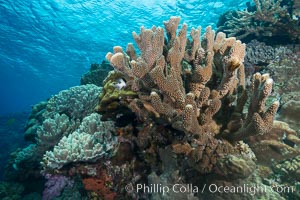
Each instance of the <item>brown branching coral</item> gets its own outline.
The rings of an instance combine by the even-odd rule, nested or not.
[[[271,94],[273,81],[268,74],[262,75],[258,73],[253,75],[252,88],[252,95],[248,109],[248,113],[247,118],[244,123],[240,130],[229,136],[231,138],[237,140],[241,140],[250,136],[254,133],[262,135],[268,133],[272,129],[274,117],[276,113],[279,106],[279,102],[275,101],[266,111],[265,104],[267,97]],[[231,132],[230,129],[226,131]]]
[[[296,0],[292,0],[292,3],[287,3],[282,0],[253,0],[255,4],[255,8],[248,6],[247,10],[241,11],[229,11],[223,14],[220,18],[218,24],[218,31],[224,32],[230,36],[233,36],[246,42],[253,39],[257,39],[263,41],[267,41],[271,39],[276,39],[277,43],[295,42],[299,42],[299,35],[300,31],[299,24],[299,17],[297,17],[297,10],[290,6],[295,4]]]
[[[184,134],[184,138],[180,141],[176,140],[172,141],[175,152],[179,154],[184,153],[188,158],[190,165],[203,174],[211,171],[219,158],[234,152],[239,152],[238,148],[231,143],[249,137],[250,135],[263,134],[269,131],[272,127],[273,118],[279,103],[275,103],[265,111],[264,105],[266,99],[270,94],[272,87],[272,80],[266,75],[256,74],[253,82],[251,103],[249,109],[247,118],[243,118],[243,108],[248,96],[245,90],[244,71],[243,63],[245,54],[245,44],[233,37],[228,38],[220,31],[216,36],[211,27],[207,27],[204,36],[200,40],[201,28],[191,30],[191,39],[186,37],[187,25],[183,24],[181,30],[176,34],[180,18],[172,16],[169,21],[164,23],[168,38],[164,39],[164,29],[154,26],[150,29],[141,28],[141,34],[132,33],[141,53],[137,55],[132,45],[128,44],[126,53],[119,47],[114,47],[114,53],[108,53],[106,57],[115,69],[122,73],[128,87],[137,92],[138,97],[132,100],[133,110],[138,116],[142,113],[154,113],[152,120],[163,121]],[[220,112],[227,112],[228,119],[216,116]],[[216,139],[215,135],[219,135],[219,139]],[[145,116],[140,120],[146,120]]]

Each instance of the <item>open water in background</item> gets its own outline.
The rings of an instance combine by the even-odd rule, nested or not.
[[[212,25],[215,29],[219,15],[230,9],[245,9],[246,0],[193,0],[189,1],[179,0],[80,0],[0,0],[0,89],[1,93],[0,108],[0,114],[25,111],[30,111],[31,106],[47,98],[61,90],[79,84],[81,75],[87,72],[91,63],[101,63],[107,52],[112,50],[113,46],[121,44],[124,48],[128,42],[134,42],[131,33],[133,31],[139,32],[142,25],[149,29],[152,25],[163,26],[163,20],[168,20],[170,16],[178,16],[182,18],[181,24],[185,21],[191,27]]]

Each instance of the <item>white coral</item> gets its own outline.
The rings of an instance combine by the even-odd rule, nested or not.
[[[112,135],[112,131],[114,127],[112,122],[102,122],[100,119],[101,115],[94,113],[84,118],[82,123],[78,129],[74,132],[68,136],[64,136],[52,151],[47,151],[43,159],[42,165],[45,169],[49,168],[54,169],[60,169],[65,165],[74,162],[87,161],[91,161],[108,156],[109,157],[112,153],[117,144],[116,137]]]
[[[50,114],[53,112],[59,113],[63,113],[70,117],[70,118],[81,119],[94,111],[94,109],[98,102],[98,96],[103,88],[98,87],[95,85],[91,84],[87,84],[87,85],[76,86],[71,88],[67,90],[60,91],[59,94],[55,95],[50,99],[49,100],[47,106],[47,110]]]

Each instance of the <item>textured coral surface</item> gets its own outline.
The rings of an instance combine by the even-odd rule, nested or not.
[[[10,177],[23,183],[33,179],[45,182],[44,198],[64,199],[68,196],[73,199],[191,199],[195,200],[210,199],[281,199],[296,198],[298,194],[286,194],[274,191],[274,185],[283,185],[288,180],[298,183],[290,174],[298,177],[299,150],[300,140],[297,133],[286,122],[274,121],[279,105],[278,99],[274,98],[274,82],[270,74],[257,72],[249,77],[245,76],[244,62],[246,45],[234,37],[227,37],[222,31],[216,34],[209,25],[203,32],[201,27],[189,29],[187,24],[180,25],[180,17],[172,17],[164,23],[164,28],[154,26],[149,29],[141,26],[140,33],[132,32],[138,51],[132,42],[127,45],[126,50],[119,46],[113,47],[113,52],[107,53],[106,58],[114,69],[103,82],[103,88],[88,84],[63,91],[49,100],[34,107],[27,128],[27,138],[34,143],[12,155],[11,169],[20,174],[25,171],[30,172],[22,177]],[[176,192],[169,192],[165,195],[160,192],[138,191],[136,186],[144,184],[150,186],[156,185],[167,186],[178,184],[185,188],[203,188],[210,185],[233,189],[242,186],[255,186],[265,188],[264,192],[223,192],[213,193],[209,190]],[[292,108],[298,105],[296,101],[284,104],[281,117],[297,118],[297,113],[291,114]],[[254,46],[248,57],[248,64],[256,63],[263,59],[256,56],[257,52]],[[90,81],[98,83],[96,78],[90,74],[84,77]],[[261,52],[269,52],[267,47]]]

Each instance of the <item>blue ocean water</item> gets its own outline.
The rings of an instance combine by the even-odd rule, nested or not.
[[[84,1],[78,0],[42,0],[36,1],[0,0],[0,138],[0,200],[29,200],[146,199],[160,200],[167,199],[300,199],[300,90],[300,64],[300,0],[251,0],[252,4],[245,0],[190,0],[138,0],[97,0]],[[123,54],[120,49],[116,47],[114,53],[108,54],[114,46],[126,47],[128,43],[134,43],[132,31],[142,34],[135,38],[141,54],[138,58],[132,49]],[[141,26],[149,28],[154,25],[163,27],[166,20],[164,41],[161,29],[139,30]],[[186,40],[183,22],[187,24],[193,40]],[[203,29],[207,26],[218,29],[218,33],[213,42],[214,34],[209,27],[203,37]],[[199,32],[189,29],[202,25],[202,37],[199,41]],[[108,75],[108,69],[116,69]],[[175,29],[179,32],[174,39]],[[107,53],[107,62],[103,62]]]
[[[17,0],[0,0],[0,87],[1,93],[0,114],[24,111],[30,111],[31,106],[47,98],[61,90],[79,84],[81,75],[87,71],[91,63],[101,63],[107,52],[112,50],[113,46],[120,44],[124,46],[129,42],[133,42],[131,31],[139,32],[140,26],[151,27],[152,25],[163,26],[162,21],[168,20],[170,16],[180,16],[183,22],[188,23],[190,27],[199,25],[204,26],[211,25],[215,28],[219,15],[230,9],[236,10],[245,8],[246,0],[213,0],[209,1],[203,0],[193,0],[189,1],[179,0],[113,0],[38,0],[27,1]]]

